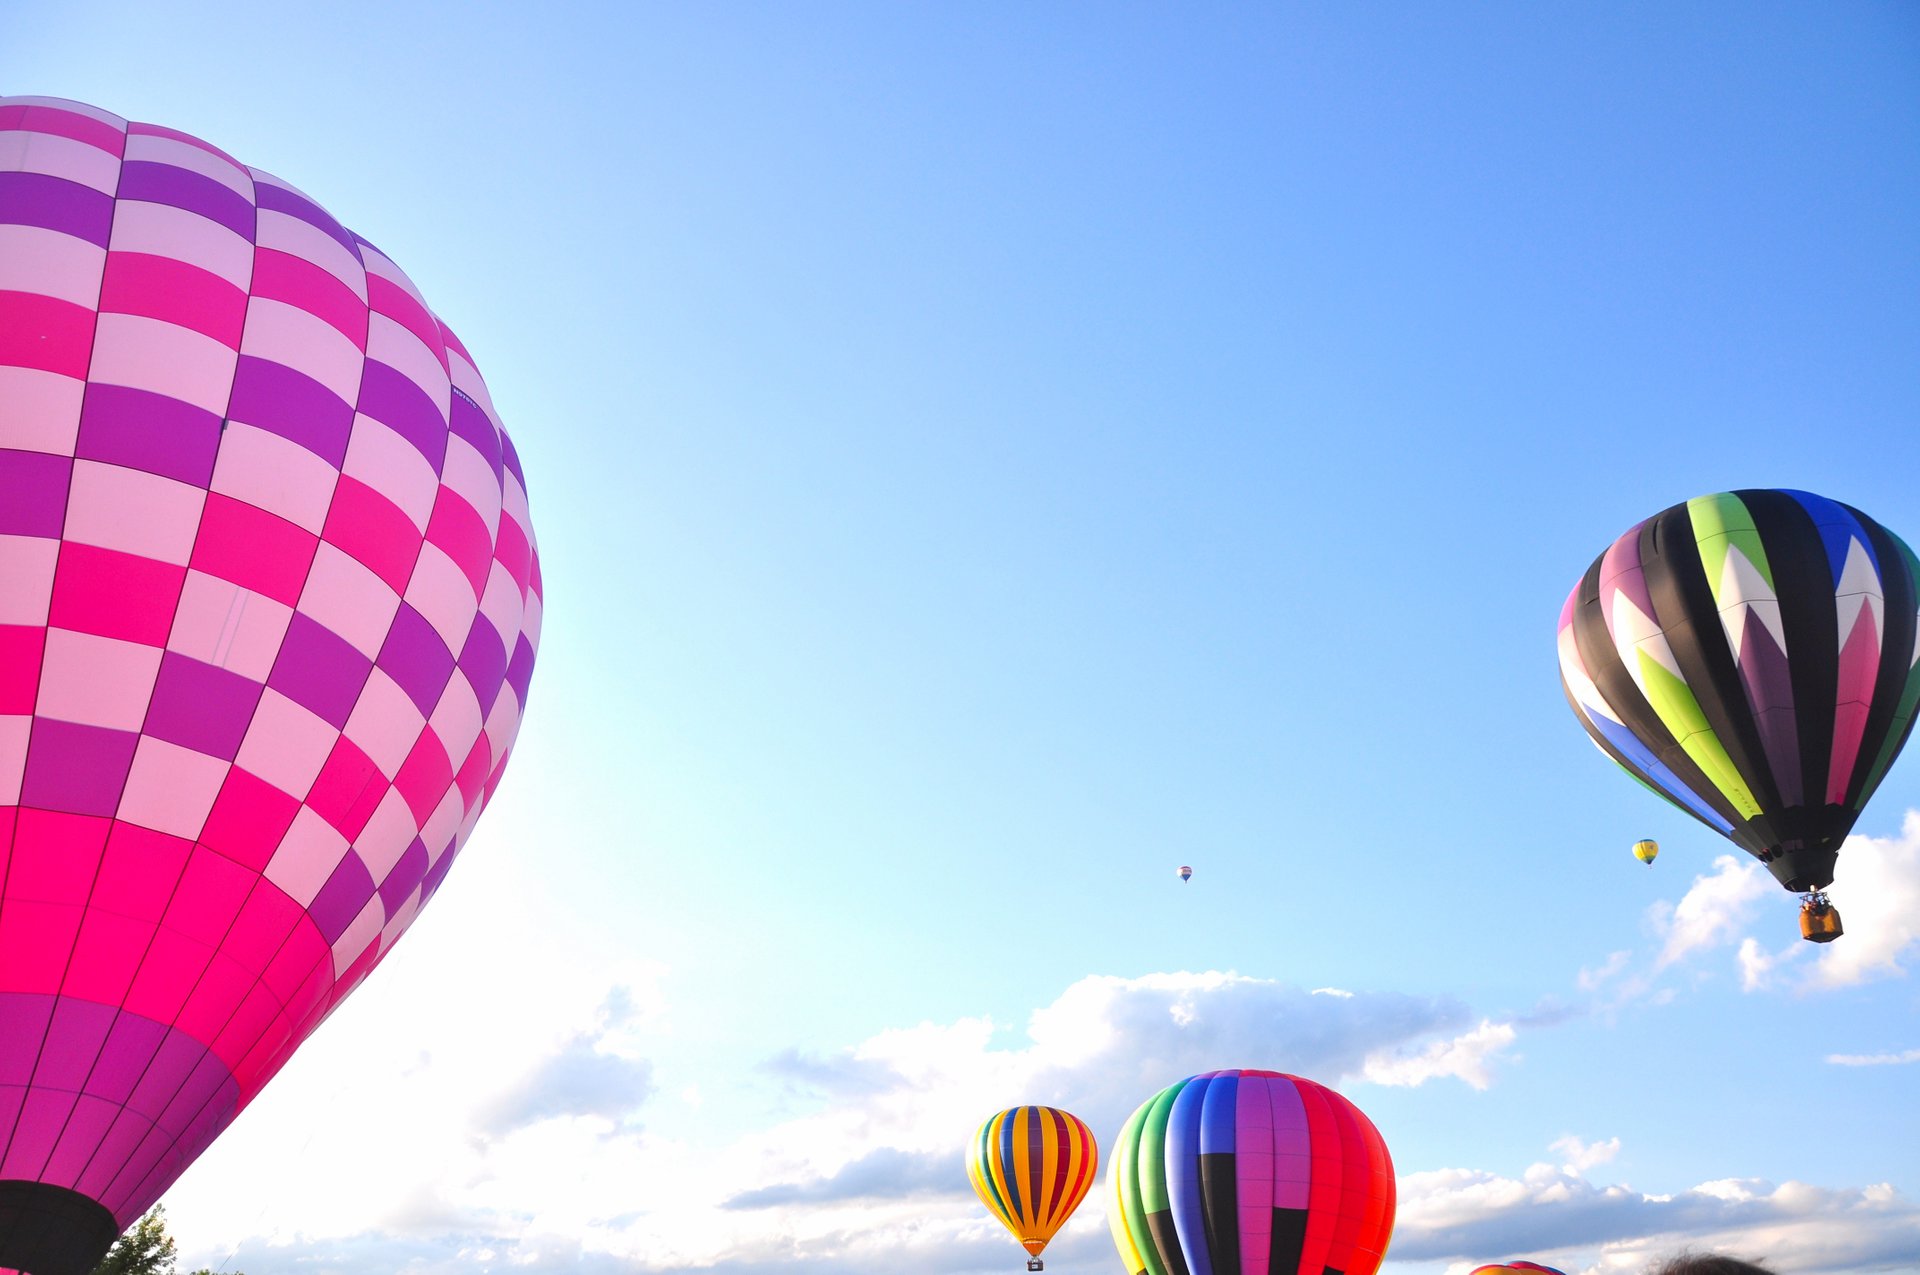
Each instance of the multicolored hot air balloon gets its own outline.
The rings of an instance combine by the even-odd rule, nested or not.
[[[1057,1108],[1029,1105],[1001,1111],[983,1123],[969,1147],[966,1163],[969,1179],[982,1202],[1029,1252],[1028,1271],[1043,1270],[1040,1254],[1088,1193],[1097,1171],[1097,1146],[1090,1130],[1079,1118]]]
[[[1628,531],[1596,559],[1568,598],[1559,623],[1559,662],[1567,699],[1597,746],[1633,776],[1762,861],[1786,889],[1805,894],[1821,939],[1838,934],[1838,918],[1820,892],[1833,881],[1838,850],[1912,729],[1920,688],[1916,670],[1920,568],[1907,544],[1856,509],[1801,490],[1744,490],[1705,496],[1670,508]]]
[[[1189,881],[1193,874],[1192,866],[1182,865],[1177,869],[1177,874],[1183,882]]]
[[[65,100],[0,97],[0,863],[0,1263],[46,1275],[81,1275],[251,1101],[319,1022],[379,963],[437,889],[502,776],[524,707],[541,617],[541,583],[520,464],[468,354],[396,265],[294,188],[188,135]]]
[[[1649,839],[1643,839],[1636,842],[1632,848],[1632,852],[1637,860],[1643,864],[1651,866],[1659,854],[1659,846],[1656,841]]]
[[[1123,1263],[1131,1275],[1267,1275],[1275,1271],[1373,1275],[1385,1257],[1395,1214],[1395,1180],[1387,1147],[1371,1121],[1345,1097],[1310,1080],[1269,1071],[1229,1070],[1202,1074],[1172,1085],[1138,1109],[1122,1129],[1110,1158],[1110,1226]]]
[[[1558,1269],[1526,1261],[1513,1261],[1502,1264],[1481,1266],[1474,1270],[1470,1275],[1524,1275],[1529,1272],[1539,1275],[1565,1275]]]

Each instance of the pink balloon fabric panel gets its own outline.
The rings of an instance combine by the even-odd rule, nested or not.
[[[294,188],[191,137],[67,101],[0,97],[0,881],[0,1181],[64,1186],[101,1204],[124,1226],[149,1206],[383,957],[438,887],[500,779],[520,722],[539,633],[542,587],[521,467],[469,355],[396,265]]]

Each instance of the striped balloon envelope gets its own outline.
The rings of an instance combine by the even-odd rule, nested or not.
[[[969,1179],[982,1202],[1035,1260],[1084,1199],[1095,1178],[1098,1156],[1096,1142],[1088,1126],[1070,1113],[1052,1107],[1029,1105],[1003,1110],[985,1121],[974,1137],[965,1160]],[[1029,1263],[1029,1270],[1042,1269],[1038,1260]]]
[[[1502,1264],[1486,1265],[1476,1268],[1470,1275],[1540,1275],[1565,1275],[1559,1269],[1527,1261],[1512,1261]]]
[[[538,642],[543,594],[521,466],[469,354],[392,261],[293,187],[192,136],[66,100],[0,97],[0,1262],[45,1275],[82,1275],[259,1093],[309,1035],[389,953],[437,891],[499,783],[519,727]]]
[[[1920,569],[1906,543],[1860,511],[1806,491],[1752,489],[1708,495],[1671,507],[1629,530],[1597,557],[1566,600],[1559,622],[1558,646],[1563,688],[1576,715],[1600,750],[1651,789],[1761,860],[1788,891],[1819,891],[1833,881],[1838,850],[1912,729],[1919,697]]]
[[[1122,1263],[1134,1275],[1373,1275],[1383,1260],[1393,1227],[1396,1193],[1391,1160],[1384,1141],[1370,1120],[1346,1098],[1310,1080],[1271,1071],[1233,1070],[1200,1074],[1171,1086],[1141,1106],[1125,1124],[1110,1155],[1110,1226]]]

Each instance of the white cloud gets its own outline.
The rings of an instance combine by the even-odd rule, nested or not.
[[[1833,1054],[1827,1055],[1825,1061],[1831,1064],[1854,1067],[1865,1066],[1899,1065],[1920,1062],[1920,1049],[1909,1049],[1899,1053],[1884,1053],[1865,1055],[1853,1055]]]
[[[1588,1143],[1574,1135],[1566,1135],[1550,1144],[1548,1149],[1560,1153],[1566,1157],[1566,1162],[1562,1167],[1565,1173],[1582,1173],[1586,1170],[1614,1159],[1620,1150],[1620,1139],[1616,1136],[1602,1142]]]
[[[1585,1169],[1612,1158],[1619,1140],[1593,1144],[1566,1137],[1553,1145],[1573,1162],[1565,1165],[1535,1164],[1517,1178],[1479,1170],[1445,1169],[1401,1176],[1401,1205],[1392,1248],[1395,1259],[1474,1262],[1492,1255],[1522,1255],[1569,1269],[1584,1268],[1593,1275],[1639,1272],[1684,1246],[1765,1260],[1780,1275],[1907,1269],[1920,1262],[1920,1207],[1887,1184],[1842,1188],[1741,1179],[1714,1180],[1671,1195],[1649,1195],[1622,1184],[1599,1184],[1585,1176]]]
[[[1581,969],[1577,977],[1577,985],[1583,991],[1595,991],[1623,972],[1631,962],[1631,953],[1627,950],[1616,950],[1600,966]]]
[[[1510,1024],[1483,1020],[1476,1028],[1451,1039],[1431,1042],[1417,1048],[1380,1051],[1368,1056],[1364,1069],[1365,1078],[1374,1083],[1391,1086],[1417,1086],[1435,1078],[1458,1078],[1477,1090],[1486,1090],[1491,1083],[1490,1061],[1515,1040],[1515,1028]]]
[[[1721,855],[1714,860],[1712,874],[1698,877],[1677,905],[1656,905],[1649,918],[1663,938],[1662,949],[1655,962],[1655,971],[1664,969],[1696,952],[1722,946],[1732,941],[1746,925],[1755,902],[1777,887],[1756,860]]]
[[[1756,938],[1750,935],[1742,939],[1736,956],[1743,991],[1751,992],[1765,990],[1774,985],[1776,971],[1798,957],[1801,951],[1800,940],[1778,951],[1770,951]]]

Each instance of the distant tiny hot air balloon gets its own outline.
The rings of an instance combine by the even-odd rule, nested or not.
[[[1182,865],[1177,869],[1178,875],[1183,882],[1190,880],[1193,873],[1192,867],[1187,865]]]
[[[966,1161],[969,1178],[982,1203],[1000,1220],[1029,1253],[1028,1272],[1045,1269],[1039,1255],[1088,1193],[1097,1172],[1097,1147],[1090,1129],[1074,1115],[1055,1108],[1029,1105],[1001,1111],[984,1122],[974,1137]]]
[[[1396,1187],[1387,1146],[1369,1119],[1345,1097],[1310,1080],[1268,1071],[1229,1070],[1198,1075],[1171,1086],[1141,1106],[1129,1119],[1111,1148],[1109,1223],[1122,1262],[1130,1275],[1240,1275],[1244,1272],[1338,1271],[1348,1275],[1374,1275],[1382,1261],[1393,1229]]]
[[[1529,1272],[1535,1275],[1565,1275],[1559,1269],[1527,1261],[1512,1261],[1502,1264],[1487,1265],[1476,1268],[1470,1275],[1524,1275]]]
[[[1636,842],[1632,849],[1637,860],[1644,864],[1651,866],[1659,852],[1659,846],[1656,841],[1649,839],[1643,839]]]
[[[381,962],[435,893],[499,782],[521,720],[541,624],[541,584],[520,464],[468,354],[393,262],[291,186],[185,134],[66,100],[0,97],[0,640],[0,1136],[0,1265],[47,1275],[83,1275],[257,1095],[322,1020]]]
[[[1785,889],[1804,895],[1802,933],[1824,942],[1840,935],[1839,917],[1825,896],[1843,842],[1911,732],[1920,700],[1920,565],[1904,541],[1856,509],[1805,491],[1752,489],[1708,495],[1671,507],[1629,530],[1596,558],[1565,602],[1559,624],[1559,658],[1566,697],[1596,745],[1629,773],[1766,864]]]

